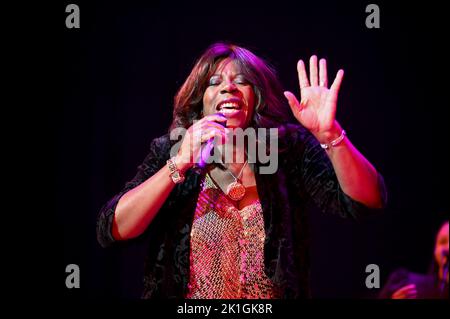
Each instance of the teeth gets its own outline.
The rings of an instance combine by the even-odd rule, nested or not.
[[[220,111],[220,113],[225,114],[233,114],[237,112],[238,112],[240,111],[234,108],[222,108]]]
[[[233,102],[227,102],[222,104],[221,104],[220,108],[222,109],[223,108],[237,108],[240,106],[237,103]]]

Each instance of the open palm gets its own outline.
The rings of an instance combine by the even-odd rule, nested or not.
[[[299,60],[297,67],[300,88],[301,102],[299,102],[293,93],[286,91],[285,94],[294,115],[300,123],[314,134],[318,134],[330,130],[333,125],[335,118],[338,93],[344,74],[343,70],[339,70],[333,83],[328,89],[328,82],[326,60],[321,58],[318,70],[317,58],[314,54],[310,59],[310,82],[307,75],[303,60]]]

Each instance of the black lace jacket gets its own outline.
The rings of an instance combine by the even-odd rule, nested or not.
[[[273,174],[260,174],[259,169],[255,169],[257,188],[263,210],[266,238],[264,249],[266,275],[273,281],[282,298],[309,298],[309,283],[308,227],[305,208],[308,202],[312,200],[319,209],[325,212],[354,218],[374,211],[352,199],[341,190],[330,161],[318,142],[310,133],[301,126],[288,124],[284,128],[284,133],[280,134],[279,147],[278,170]],[[190,232],[198,195],[200,191],[201,173],[188,169],[185,181],[175,187],[153,221],[142,236],[148,236],[149,244],[144,273],[144,289],[143,298],[183,298],[187,290],[189,275]],[[167,134],[151,142],[150,151],[133,179],[125,185],[124,189],[103,206],[97,219],[97,235],[99,243],[104,247],[110,246],[116,242],[112,235],[112,222],[116,206],[121,196],[147,179],[165,165],[170,153],[170,148],[174,143]],[[386,194],[383,179],[379,174],[379,185],[385,204]]]

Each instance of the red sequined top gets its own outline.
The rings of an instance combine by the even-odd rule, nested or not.
[[[212,180],[210,176],[206,173],[197,203],[191,232],[190,273],[187,298],[218,299],[234,299],[273,298],[273,285],[264,272],[264,248],[265,234],[261,203],[257,200],[240,210],[234,206],[232,202]]]

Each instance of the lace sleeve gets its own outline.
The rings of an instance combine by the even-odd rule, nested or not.
[[[331,162],[327,155],[313,135],[303,129],[296,135],[297,139],[295,142],[295,160],[298,164],[294,165],[296,171],[294,174],[297,179],[298,188],[302,190],[316,205],[321,211],[339,215],[343,217],[348,217],[350,216],[355,218],[379,211],[379,209],[372,209],[359,202],[354,200],[344,192],[341,188]],[[383,199],[383,207],[385,207],[387,199],[387,193],[383,177],[378,172],[378,183]]]
[[[97,233],[97,240],[102,247],[107,247],[113,244],[116,240],[112,234],[112,227],[115,209],[120,199],[125,193],[141,184],[150,177],[157,172],[160,168],[164,166],[169,155],[170,145],[168,135],[155,139],[151,142],[149,154],[146,157],[142,164],[138,166],[137,172],[135,176],[131,181],[127,182],[122,190],[108,201],[100,210],[97,219],[96,231]]]

